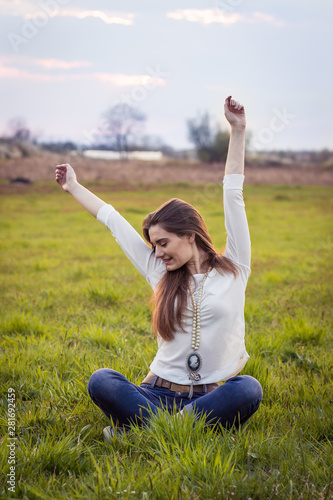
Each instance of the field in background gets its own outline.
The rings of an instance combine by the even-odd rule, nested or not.
[[[134,382],[139,383],[147,372],[156,350],[156,341],[150,329],[151,314],[148,305],[152,291],[124,255],[106,228],[98,223],[57,186],[44,183],[24,188],[25,196],[14,194],[2,197],[1,234],[1,403],[2,407],[1,432],[1,496],[10,497],[4,485],[8,471],[6,401],[8,388],[14,388],[17,400],[16,415],[16,498],[43,499],[215,499],[330,499],[333,489],[331,465],[333,461],[332,376],[332,189],[324,186],[245,186],[245,200],[251,233],[253,261],[246,302],[246,346],[251,357],[242,372],[257,377],[263,386],[264,398],[259,410],[241,432],[215,434],[201,422],[194,427],[190,417],[181,426],[177,421],[172,428],[161,414],[148,429],[141,430],[134,428],[131,433],[111,446],[102,442],[101,431],[108,421],[89,399],[86,389],[90,374],[99,367],[111,367],[122,372]],[[217,185],[191,186],[179,182],[175,185],[155,186],[155,190],[113,191],[113,183],[104,193],[101,185],[97,186],[100,196],[115,206],[139,232],[144,216],[170,197],[178,197],[193,203],[203,215],[217,248],[222,249],[225,243],[222,207],[222,187]]]
[[[75,169],[81,182],[98,182],[102,184],[111,182],[123,188],[129,185],[132,189],[139,183],[149,184],[164,183],[184,183],[195,184],[220,183],[223,177],[224,165],[218,164],[201,164],[197,162],[164,158],[161,162],[135,161],[134,160],[124,161],[93,159],[76,155],[67,154],[62,155],[44,152],[40,152],[34,156],[0,161],[0,192],[5,193],[15,191],[17,186],[13,186],[10,181],[19,178],[23,178],[32,182],[41,181],[54,181],[55,166],[60,163],[70,163]],[[274,166],[265,164],[261,164],[249,156],[246,169],[246,184],[302,185],[333,185],[333,168],[331,163],[324,164],[307,162],[294,162],[288,165],[278,164]]]

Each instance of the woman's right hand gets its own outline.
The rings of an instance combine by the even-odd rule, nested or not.
[[[59,184],[66,192],[70,192],[70,190],[76,183],[77,185],[77,180],[76,175],[74,169],[70,166],[71,165],[67,163],[65,164],[57,165],[55,173],[56,175],[56,180]]]

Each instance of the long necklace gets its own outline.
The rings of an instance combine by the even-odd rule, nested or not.
[[[196,352],[200,345],[200,309],[203,292],[203,287],[208,275],[212,268],[210,266],[202,280],[198,295],[197,301],[195,300],[194,291],[190,282],[189,286],[193,307],[193,315],[192,330],[191,347],[193,352],[190,353],[187,358],[187,367],[189,371],[189,378],[191,381],[191,386],[189,394],[189,398],[191,399],[193,394],[193,383],[197,382],[201,379],[201,375],[198,372],[201,366],[202,362],[200,355]]]

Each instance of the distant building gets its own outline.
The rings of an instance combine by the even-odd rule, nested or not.
[[[89,158],[99,159],[120,160],[125,158],[130,160],[153,161],[158,161],[162,160],[163,156],[162,152],[158,151],[136,151],[125,153],[126,154],[113,151],[101,150],[84,150],[83,155]]]

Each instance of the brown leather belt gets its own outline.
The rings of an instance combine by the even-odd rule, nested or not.
[[[157,378],[154,385],[161,388],[165,388],[175,392],[189,392],[191,387],[190,385],[180,385],[158,377]],[[198,385],[193,385],[193,393],[203,393],[207,392],[207,393],[211,392],[218,387],[218,383],[212,383],[208,384]],[[144,384],[152,384],[156,375],[150,374],[141,382]]]

